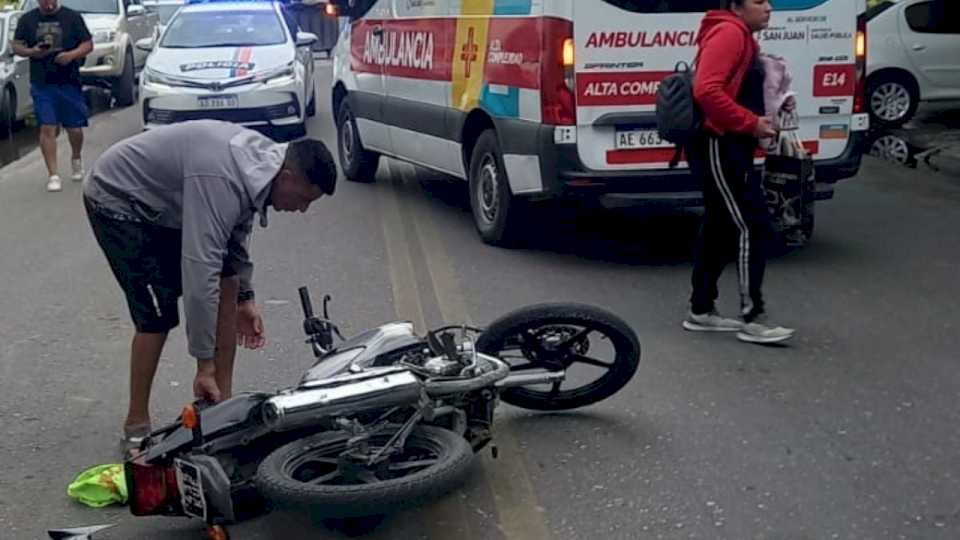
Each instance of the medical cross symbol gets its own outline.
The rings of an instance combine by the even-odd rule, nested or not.
[[[475,40],[474,27],[468,28],[467,41],[462,48],[461,58],[465,64],[465,77],[470,79],[472,63],[478,60],[478,54],[479,48]]]

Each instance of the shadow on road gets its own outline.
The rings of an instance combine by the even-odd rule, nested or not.
[[[19,121],[11,132],[0,135],[0,168],[18,160],[37,148],[39,131],[38,127],[29,125],[24,121]],[[90,111],[92,117],[110,109],[110,95],[104,91],[96,89],[85,89],[84,93],[87,100]]]
[[[568,199],[560,201],[533,204],[524,223],[525,235],[517,247],[524,250],[571,255],[588,259],[618,264],[639,264],[657,266],[666,266],[689,263],[692,259],[693,248],[699,229],[700,215],[697,211],[666,209],[605,209],[580,200]],[[417,179],[429,198],[463,214],[463,219],[472,224],[467,183],[417,168]]]

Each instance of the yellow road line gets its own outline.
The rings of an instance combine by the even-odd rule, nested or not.
[[[495,428],[495,442],[500,450],[500,458],[494,461],[488,452],[483,452],[483,469],[491,490],[499,519],[501,531],[508,540],[549,540],[551,535],[526,467],[524,456],[514,433],[504,425]],[[428,272],[443,320],[448,324],[468,323],[472,324],[466,303],[454,271],[454,266],[438,233],[440,228],[430,212],[413,212],[415,228],[423,249]],[[404,174],[406,189],[410,189],[416,183],[411,174]],[[408,167],[404,173],[414,170]],[[415,189],[422,196],[421,190]]]
[[[394,308],[398,318],[412,321],[419,332],[423,332],[427,327],[416,278],[412,256],[414,238],[408,237],[397,186],[391,185],[378,187],[380,213],[387,253],[391,284],[393,290]],[[416,511],[416,521],[409,512],[400,517],[403,523],[402,529],[416,528],[430,539],[448,540],[453,534],[463,540],[470,540],[469,529],[466,525],[466,510],[461,499],[455,496],[448,496]],[[388,177],[393,177],[395,170],[387,163]]]

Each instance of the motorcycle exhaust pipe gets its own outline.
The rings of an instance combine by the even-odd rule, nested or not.
[[[316,424],[321,418],[359,414],[363,412],[419,403],[423,390],[423,385],[418,377],[411,372],[391,370],[387,373],[372,372],[359,375],[348,375],[339,379],[335,378],[321,383],[288,391],[265,400],[263,408],[263,418],[268,427],[275,431],[285,431]]]
[[[527,386],[541,384],[551,384],[564,381],[566,376],[565,371],[544,371],[542,372],[520,373],[514,373],[501,380],[496,383],[496,387],[500,389]]]

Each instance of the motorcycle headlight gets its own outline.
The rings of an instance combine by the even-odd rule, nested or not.
[[[114,41],[116,37],[117,32],[113,30],[102,30],[94,32],[93,39],[94,43],[109,43]]]

